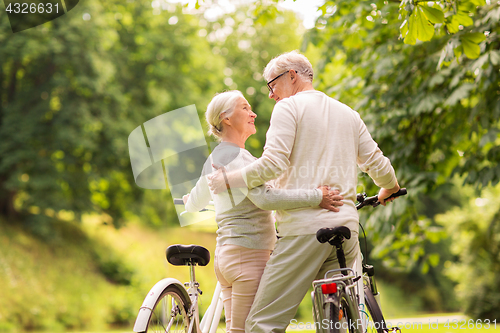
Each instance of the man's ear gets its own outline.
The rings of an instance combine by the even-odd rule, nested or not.
[[[297,79],[297,72],[296,74],[295,70],[291,69],[290,72],[290,77],[292,81],[292,83],[296,83],[295,82]]]

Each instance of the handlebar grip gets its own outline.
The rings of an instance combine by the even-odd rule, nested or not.
[[[406,188],[400,188],[398,192],[394,193],[389,197],[385,200],[392,198],[394,198],[408,194],[407,193],[407,192]]]
[[[184,204],[183,200],[178,198],[174,198],[174,205],[184,205]]]

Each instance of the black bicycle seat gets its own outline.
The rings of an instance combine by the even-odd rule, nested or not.
[[[205,248],[201,246],[195,245],[186,245],[176,244],[168,247],[166,251],[166,255],[167,261],[171,264],[176,266],[189,265],[193,265],[206,266],[210,261],[210,252]]]
[[[317,240],[321,243],[324,243],[328,241],[336,236],[340,236],[346,239],[350,239],[351,237],[351,233],[350,229],[344,226],[338,226],[340,227],[328,228],[322,228],[317,231],[316,236]]]

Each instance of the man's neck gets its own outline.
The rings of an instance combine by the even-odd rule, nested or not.
[[[302,83],[298,85],[296,90],[294,94],[300,92],[314,90],[314,88],[310,82],[302,82]]]

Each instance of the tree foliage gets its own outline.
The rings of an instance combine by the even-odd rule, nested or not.
[[[468,0],[434,1],[430,2],[418,0],[380,0],[369,2],[360,2],[361,7],[366,7],[367,11],[356,10],[357,18],[351,26],[351,32],[356,32],[358,26],[363,27],[367,25],[365,19],[372,23],[381,16],[385,8],[392,7],[392,14],[398,13],[400,15],[386,15],[382,20],[387,24],[399,24],[399,30],[395,29],[391,33],[396,37],[399,31],[399,37],[405,44],[414,45],[418,42],[426,42],[446,36],[451,39],[449,45],[442,48],[443,57],[456,55],[457,59],[463,52],[469,59],[475,59],[479,57],[480,53],[479,43],[484,40],[484,35],[469,32],[474,29],[474,17],[480,7],[491,3],[484,0]],[[335,1],[329,0],[319,7],[323,15],[317,21],[317,28],[323,28],[328,25],[327,18],[336,13],[343,15],[349,15],[345,6],[345,1]],[[275,17],[279,11],[276,7],[280,0],[265,1],[258,0],[254,10],[254,16],[257,23],[264,22]],[[398,10],[394,7],[399,4]]]
[[[318,69],[320,82],[318,87],[361,112],[376,140],[395,165],[401,184],[411,189],[411,198],[416,201],[420,194],[431,194],[440,185],[445,185],[453,174],[468,174],[467,182],[482,185],[499,182],[500,171],[496,152],[500,111],[498,57],[498,21],[493,18],[500,10],[499,4],[480,7],[475,18],[477,30],[489,32],[485,41],[480,43],[484,53],[478,60],[471,60],[461,54],[459,63],[455,60],[441,70],[438,65],[442,47],[450,41],[447,36],[413,46],[402,44],[393,33],[397,26],[396,4],[388,3],[376,8],[377,14],[372,21],[366,18],[375,10],[374,4],[339,1],[335,13],[324,17],[324,28],[311,30],[305,40],[321,50],[322,56]],[[413,222],[419,220],[419,211],[413,210],[414,204],[404,205],[412,200],[402,200],[391,208],[380,213],[390,216],[397,212],[407,214],[406,223],[395,224],[401,238],[409,238],[404,242],[417,244],[424,239],[428,239],[433,229]],[[376,229],[382,233],[391,231],[389,225],[379,225]],[[408,228],[414,229],[408,235]]]
[[[500,304],[500,208],[498,204],[499,186],[484,190],[481,198],[474,198],[472,187],[467,187],[460,190],[463,195],[471,198],[461,207],[457,207],[437,217],[437,221],[444,226],[452,241],[451,250],[460,260],[445,262],[445,271],[448,276],[457,283],[456,294],[463,303],[466,312],[470,317],[494,320],[498,318],[498,311]]]
[[[204,17],[204,9],[194,13],[181,6],[158,1],[107,2],[89,1],[79,5],[67,15],[38,27],[14,34],[10,30],[4,11],[0,23],[0,180],[0,214],[12,218],[20,213],[22,219],[38,227],[43,226],[42,221],[66,211],[78,218],[81,214],[94,212],[108,214],[116,226],[135,216],[152,225],[178,224],[168,190],[144,190],[135,185],[129,159],[127,139],[132,130],[151,118],[187,105],[195,104],[202,120],[206,106],[214,94],[229,89],[242,89],[258,115],[259,134],[248,143],[255,155],[260,155],[273,104],[267,97],[261,77],[262,70],[273,54],[299,47],[298,21],[285,12],[283,18],[254,27],[248,8],[240,8],[235,12],[208,19]],[[40,231],[50,235],[50,225]],[[288,30],[282,33],[285,22]]]
[[[1,67],[0,72],[0,204],[2,214],[12,216],[16,211],[53,216],[64,209],[78,215],[87,212],[100,212],[112,215],[116,224],[128,212],[141,213],[145,192],[134,186],[128,154],[127,138],[132,129],[155,116],[188,104],[206,103],[215,88],[222,87],[221,59],[212,54],[205,39],[197,35],[198,17],[183,14],[180,7],[176,5],[156,16],[149,1],[129,2],[110,1],[105,3],[90,1],[76,8],[71,14],[38,27],[15,34],[9,31],[8,20],[1,19],[0,46]],[[90,20],[82,19],[84,13],[90,14]],[[163,195],[161,206],[168,206]]]
[[[257,133],[249,138],[246,143],[246,147],[255,156],[261,156],[271,115],[275,102],[268,97],[269,92],[262,76],[263,69],[272,58],[281,53],[299,48],[301,41],[299,37],[303,34],[300,27],[299,21],[292,12],[281,12],[269,21],[264,21],[257,25],[252,18],[254,7],[241,6],[233,12],[224,15],[215,20],[206,22],[207,38],[214,52],[223,56],[225,60],[224,79],[226,89],[240,89],[248,100],[253,110],[257,115],[256,122]],[[201,4],[200,10],[206,9]]]
[[[373,253],[383,258],[387,264],[406,267],[426,272],[442,264],[439,259],[446,255],[436,247],[447,235],[434,220],[435,214],[446,211],[454,203],[460,202],[460,198],[454,198],[454,184],[450,181],[456,176],[462,176],[466,184],[472,184],[478,189],[497,184],[500,180],[499,154],[500,98],[499,28],[500,5],[496,3],[472,8],[468,7],[474,15],[469,19],[474,23],[454,33],[436,32],[428,42],[418,42],[413,45],[404,44],[395,33],[399,27],[397,2],[354,3],[349,1],[336,1],[334,6],[318,19],[318,26],[307,33],[303,47],[314,47],[322,53],[316,69],[319,74],[318,88],[359,111],[382,150],[388,155],[394,165],[401,185],[409,189],[409,197],[398,200],[388,208],[371,213],[367,226],[377,245]],[[427,15],[425,9],[420,9],[420,15]],[[367,180],[368,190],[375,191]]]

